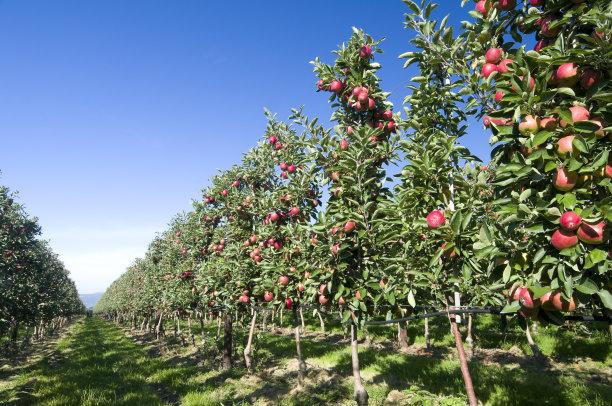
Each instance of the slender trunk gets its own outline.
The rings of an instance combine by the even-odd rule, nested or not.
[[[187,321],[188,331],[192,346],[195,347],[196,345],[195,336],[192,329],[191,316],[188,316]]]
[[[473,336],[472,337],[473,319],[472,314],[468,314],[467,327],[467,334],[466,339],[467,347],[467,353],[468,359],[472,359],[473,355],[474,355]]]
[[[147,323],[147,318],[145,317],[143,317],[143,320],[140,326],[140,332],[144,332],[145,331],[146,321]]]
[[[525,318],[526,326],[525,331],[528,343],[533,353],[533,356],[538,359],[541,359],[543,356],[537,344],[533,339],[530,331],[529,320]]]
[[[352,368],[354,383],[354,398],[358,406],[368,406],[368,394],[363,385],[360,372],[358,351],[357,328],[353,323],[351,326],[351,346]]]
[[[430,351],[431,349],[430,337],[429,326],[429,318],[425,318],[424,321],[424,335],[426,347],[426,351]]]
[[[470,372],[469,371],[467,360],[463,344],[461,335],[457,326],[456,319],[454,314],[449,314],[449,318],[451,327],[451,330],[455,340],[456,347],[458,352],[461,370],[470,406],[478,406],[478,402],[476,397]]]
[[[198,318],[199,319],[201,336],[201,340],[202,346],[205,342],[205,328],[204,321],[200,315]]]
[[[296,346],[296,351],[298,363],[298,385],[300,388],[303,386],[306,367],[306,365],[303,358],[301,346],[300,327],[298,323],[297,316],[297,312],[295,308],[293,309],[294,329],[294,335]],[[301,313],[301,307],[300,309],[300,315]]]
[[[160,312],[159,317],[159,319],[155,329],[156,337],[157,340],[159,340],[161,335],[163,335],[163,312]]]
[[[218,316],[217,319],[217,328],[216,337],[216,341],[218,341],[220,337],[221,325],[222,324],[221,317]]]
[[[301,323],[301,333],[303,334],[305,331],[305,323],[303,315],[302,307],[300,305],[299,310],[299,315]]]
[[[398,325],[398,343],[399,347],[401,350],[405,350],[409,348],[407,329],[407,322],[399,322]]]
[[[18,339],[19,327],[19,321],[15,321],[12,327],[10,335],[10,340],[12,343],[16,343]]]
[[[282,306],[280,307],[279,318],[279,327],[282,328],[283,322],[283,311],[284,307]]]
[[[232,316],[230,312],[226,310],[224,318],[224,329],[223,352],[223,369],[227,370],[231,369],[232,365]]]
[[[321,314],[318,310],[316,310],[320,323],[321,332],[325,333],[325,325],[324,320]]]
[[[250,325],[249,333],[247,343],[244,349],[244,354],[245,364],[248,371],[252,373],[252,366],[253,362],[252,357],[252,342],[255,329],[256,320],[257,316],[257,312],[253,310],[252,319]]]

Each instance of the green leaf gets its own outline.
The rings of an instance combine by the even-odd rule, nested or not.
[[[601,291],[597,292],[598,295],[602,301],[602,302],[606,308],[612,310],[612,296],[608,290],[599,290]]]
[[[582,284],[575,286],[576,290],[588,295],[592,295],[596,293],[598,291],[598,287],[591,279],[587,278]]]
[[[503,282],[506,283],[510,280],[511,272],[512,270],[510,264],[507,264],[504,269],[503,274]]]
[[[506,305],[501,311],[500,313],[504,314],[515,313],[519,310],[520,310],[521,306],[518,300],[516,300],[511,303]]]

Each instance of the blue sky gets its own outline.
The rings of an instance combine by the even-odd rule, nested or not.
[[[45,235],[70,269],[81,293],[103,291],[136,257],[142,255],[156,231],[161,231],[174,214],[186,209],[216,171],[237,162],[262,134],[265,127],[264,106],[286,118],[291,107],[304,105],[308,114],[327,120],[331,113],[325,96],[314,92],[314,78],[309,61],[318,56],[331,62],[330,51],[350,36],[351,25],[362,28],[375,37],[386,37],[384,54],[376,59],[384,65],[380,73],[383,87],[393,93],[392,100],[398,105],[406,94],[405,87],[413,73],[405,70],[397,56],[408,49],[411,33],[403,29],[405,6],[400,0],[286,1],[236,1],[231,3],[206,1],[102,1],[60,0],[54,1],[0,0],[0,182],[19,192],[30,213],[39,217]],[[489,155],[488,137],[479,124],[473,124],[464,143],[485,160]],[[438,17],[450,12],[453,24],[470,17],[454,2],[441,1]]]

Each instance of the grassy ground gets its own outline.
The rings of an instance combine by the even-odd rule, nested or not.
[[[216,324],[207,324],[205,343],[197,336],[198,347],[185,346],[171,334],[159,344],[150,335],[132,333],[95,318],[80,320],[57,346],[40,360],[21,370],[0,369],[0,404],[61,404],[89,405],[124,404],[144,405],[167,404],[202,405],[308,405],[312,404],[351,405],[350,350],[339,326],[328,326],[332,333],[318,334],[316,323],[307,326],[307,335],[302,344],[308,367],[306,387],[298,390],[294,342],[288,330],[279,329],[277,334],[259,332],[255,340],[256,373],[250,374],[242,368],[241,355],[246,326],[236,326],[236,366],[230,371],[218,370],[220,340],[215,340]],[[545,366],[532,360],[521,329],[511,324],[506,333],[501,333],[493,318],[482,316],[476,324],[477,351],[470,365],[478,398],[486,405],[521,405],[537,403],[547,405],[609,405],[612,401],[610,340],[604,328],[597,329],[576,325],[570,329],[541,325],[535,338],[548,359]],[[371,404],[465,405],[464,389],[447,324],[441,319],[431,323],[434,351],[425,353],[421,323],[414,323],[409,330],[411,350],[400,354],[392,346],[397,331],[389,327],[370,328],[371,344],[360,346],[360,357],[365,383],[370,395]],[[127,339],[123,332],[133,335],[133,340]]]

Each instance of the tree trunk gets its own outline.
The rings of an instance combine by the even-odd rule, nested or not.
[[[466,341],[468,349],[467,352],[468,359],[470,359],[471,360],[474,354],[473,338],[472,333],[473,323],[473,319],[472,314],[468,314],[467,327],[467,332]]]
[[[158,340],[161,338],[159,337],[163,335],[163,312],[160,312],[159,319],[155,329],[156,337],[157,341]]]
[[[200,325],[201,337],[201,342],[203,346],[205,342],[205,328],[204,321],[201,315],[198,317]]]
[[[460,332],[459,331],[454,314],[449,314],[449,318],[451,327],[451,330],[455,340],[456,347],[458,352],[461,370],[470,406],[478,406],[478,402],[476,397],[470,372],[469,371],[467,360]]]
[[[140,332],[144,332],[145,331],[145,327],[147,320],[147,318],[145,317],[143,317],[143,320],[140,326]]]
[[[525,319],[526,326],[525,331],[528,343],[533,353],[534,358],[538,359],[542,359],[543,357],[538,345],[537,344],[533,339],[530,331],[529,320]]]
[[[407,329],[407,322],[399,322],[398,325],[398,343],[400,350],[405,350],[409,348]]]
[[[299,315],[301,323],[301,333],[303,334],[305,331],[305,323],[303,315],[302,307],[300,305],[299,310]]]
[[[221,317],[218,316],[217,319],[217,328],[216,337],[216,341],[218,341],[220,337],[221,325],[222,324]]]
[[[323,318],[319,310],[316,310],[320,323],[321,332],[324,333],[325,331],[325,323]]]
[[[252,373],[252,366],[253,362],[252,357],[252,342],[256,324],[257,312],[253,310],[252,319],[250,325],[249,333],[247,343],[244,349],[244,354],[245,364],[248,371]]]
[[[294,335],[296,346],[296,351],[298,363],[298,385],[301,389],[304,383],[304,378],[306,369],[306,365],[303,358],[301,346],[300,327],[298,323],[296,310],[294,307],[293,311],[294,327]],[[300,312],[301,315],[301,309]]]
[[[190,340],[193,347],[197,347],[196,346],[195,336],[192,329],[191,316],[188,316],[187,321],[188,331]]]
[[[424,321],[424,335],[426,347],[426,351],[430,351],[431,349],[430,339],[429,324],[429,318],[425,318]]]
[[[19,321],[15,321],[11,329],[10,336],[10,340],[12,343],[16,343],[18,339],[19,327]]]
[[[227,370],[231,369],[232,365],[232,316],[230,312],[226,310],[224,318],[224,329],[223,352],[223,369]]]
[[[354,381],[354,398],[358,406],[368,406],[368,394],[363,385],[360,373],[358,350],[357,330],[355,325],[353,323],[351,326],[351,346],[352,368],[353,375]]]

